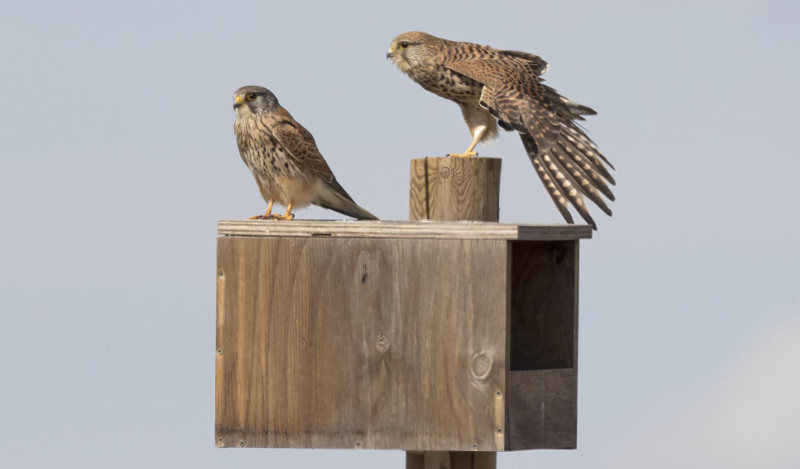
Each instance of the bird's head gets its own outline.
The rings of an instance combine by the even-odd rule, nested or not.
[[[246,86],[239,89],[234,93],[233,98],[234,102],[233,107],[236,112],[238,117],[251,114],[258,114],[271,112],[279,108],[280,106],[276,97],[272,92],[265,88],[260,86]]]
[[[394,65],[398,67],[401,71],[408,73],[412,68],[425,62],[438,53],[445,41],[441,39],[423,32],[418,32],[406,32],[394,38],[386,55],[387,59],[391,59]]]

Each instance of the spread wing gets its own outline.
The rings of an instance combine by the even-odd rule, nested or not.
[[[594,114],[593,110],[561,96],[553,89],[543,83],[540,75],[547,70],[547,64],[537,56],[514,51],[500,51],[484,47],[475,54],[475,45],[467,45],[473,49],[473,54],[455,53],[443,61],[443,65],[455,72],[475,80],[483,85],[480,103],[498,119],[498,124],[505,129],[518,131],[531,161],[559,210],[568,222],[572,222],[568,210],[569,203],[589,223],[595,226],[584,199],[584,194],[607,214],[612,214],[603,197],[614,200],[614,196],[607,184],[615,185],[615,181],[606,168],[605,164],[613,168],[575,121],[583,120],[582,115]]]

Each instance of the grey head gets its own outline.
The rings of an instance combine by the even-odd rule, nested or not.
[[[245,86],[238,89],[233,96],[234,103],[232,108],[239,113],[241,107],[245,107],[254,114],[266,113],[276,111],[280,106],[278,100],[272,92],[261,86]]]

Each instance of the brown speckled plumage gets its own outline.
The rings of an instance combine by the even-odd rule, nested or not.
[[[524,52],[499,50],[483,45],[445,40],[420,32],[408,32],[400,35],[393,40],[387,55],[398,68],[427,90],[458,104],[474,138],[466,154],[470,154],[476,143],[496,137],[498,125],[506,130],[519,132],[524,147],[536,171],[561,214],[569,223],[573,222],[569,209],[570,205],[596,230],[596,225],[589,213],[584,195],[591,200],[607,214],[612,215],[605,199],[615,200],[609,186],[616,183],[606,167],[613,167],[575,121],[584,121],[582,116],[595,114],[594,110],[565,98],[543,83],[542,76],[549,65],[538,56]]]
[[[377,219],[373,215],[357,205],[337,181],[318,149],[312,134],[296,121],[278,102],[277,98],[268,89],[258,86],[241,87],[234,95],[234,108],[236,112],[234,131],[241,157],[252,173],[262,196],[269,205],[266,215],[258,218],[279,217],[270,215],[273,201],[288,207],[301,208],[310,204],[318,205],[358,219]]]

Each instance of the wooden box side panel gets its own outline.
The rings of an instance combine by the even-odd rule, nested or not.
[[[510,450],[575,448],[577,439],[578,267],[578,241],[557,241],[553,242],[512,242],[512,274],[510,324],[510,372],[508,378],[509,397],[508,418]]]
[[[577,328],[577,241],[533,242],[511,242],[512,262],[511,312],[510,329],[511,340],[510,365],[512,371],[571,368],[576,366]]]
[[[218,241],[218,274],[216,432],[218,447],[303,447],[497,451],[506,448],[505,410],[507,242],[496,240],[438,240],[222,237]]]
[[[509,423],[509,450],[544,449],[576,449],[577,435],[577,373],[571,369],[554,369],[549,370],[513,371],[508,375]]]

